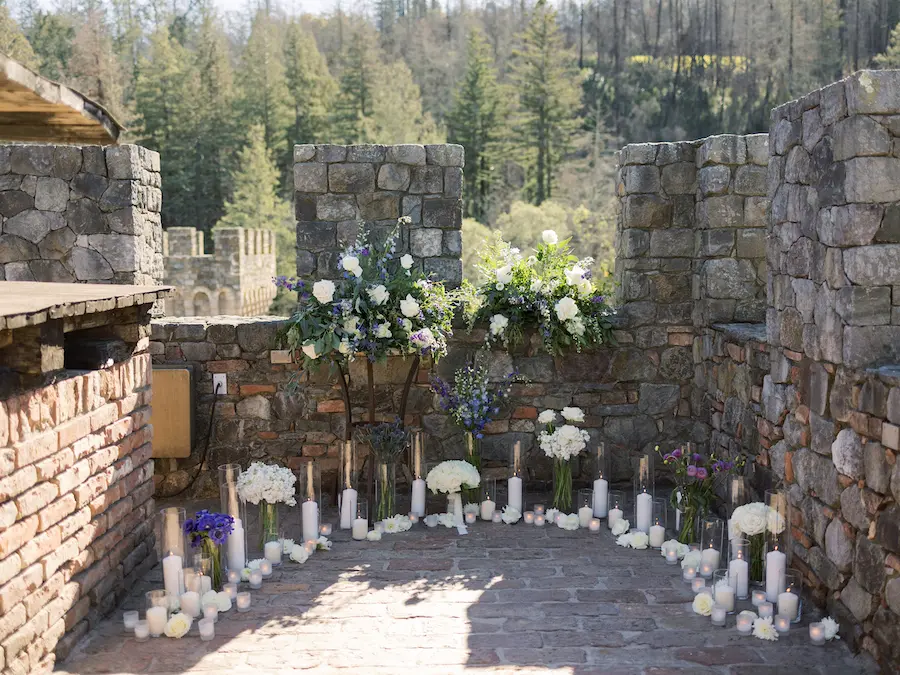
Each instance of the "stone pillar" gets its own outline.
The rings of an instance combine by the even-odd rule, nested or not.
[[[299,145],[294,147],[294,176],[297,229],[297,272],[299,276],[317,278],[339,278],[337,268],[340,252],[355,240],[361,222],[377,236],[385,236],[392,230],[400,216],[409,216],[411,223],[403,227],[397,254],[411,253],[421,269],[442,279],[451,286],[458,286],[462,279],[461,246],[463,148],[458,145],[367,145],[349,146],[327,145]]]
[[[110,146],[4,145],[0,150],[0,280],[23,280],[131,284],[156,284],[162,280],[162,233],[160,216],[161,196],[158,154],[136,145]]]

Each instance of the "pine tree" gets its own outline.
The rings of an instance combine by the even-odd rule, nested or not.
[[[355,143],[363,139],[365,134],[363,120],[372,113],[372,99],[377,86],[377,70],[384,59],[371,30],[362,26],[350,39],[341,54],[340,92],[336,102],[333,120],[333,132],[338,142],[347,143]]]
[[[466,161],[464,171],[465,188],[464,193],[466,214],[480,220],[484,215],[484,208],[492,177],[493,154],[501,133],[501,128],[506,117],[500,88],[497,82],[490,48],[478,31],[473,31],[469,37],[467,52],[466,71],[455,92],[453,108],[448,119],[449,142],[461,144],[465,149]]]
[[[572,68],[573,58],[566,50],[556,20],[556,12],[543,0],[539,0],[528,26],[521,38],[522,48],[514,52],[513,80],[519,93],[519,103],[522,114],[522,128],[519,136],[521,147],[530,154],[534,162],[533,172],[534,185],[532,200],[536,205],[551,197],[553,171],[563,152],[567,138],[575,127],[575,117],[580,98],[576,75]]]
[[[338,85],[329,72],[327,63],[317,46],[315,38],[297,21],[291,21],[286,28],[284,52],[287,86],[291,96],[293,115],[289,145],[320,142],[327,138],[329,122],[329,113],[338,91]]]
[[[36,8],[34,12],[30,12],[25,23],[26,36],[38,60],[38,71],[44,76],[57,81],[63,79],[66,65],[72,55],[72,42],[75,34],[75,30],[69,17],[42,11]]]
[[[895,69],[900,68],[900,24],[897,24],[891,32],[888,46],[885,52],[875,57],[875,63],[879,69]]]
[[[18,61],[27,67],[34,69],[38,69],[40,65],[40,60],[36,55],[17,22],[12,17],[4,2],[0,6],[0,52]]]
[[[370,113],[362,121],[362,141],[387,144],[408,143],[443,143],[446,138],[434,121],[430,114],[424,112],[419,88],[413,80],[410,70],[403,61],[397,61],[376,70],[375,85],[372,91]]]
[[[279,172],[273,160],[273,153],[267,148],[264,125],[256,124],[250,127],[246,144],[238,154],[237,167],[231,178],[234,188],[231,200],[225,202],[225,211],[215,228],[233,227],[270,229],[277,233],[277,262],[279,274],[291,274],[296,264],[294,234],[290,204],[278,196]]]

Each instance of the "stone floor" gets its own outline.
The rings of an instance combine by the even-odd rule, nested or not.
[[[712,627],[709,619],[691,613],[691,590],[680,580],[680,567],[668,566],[658,552],[620,549],[604,526],[602,533],[477,523],[466,537],[444,528],[427,529],[423,525],[375,543],[351,541],[346,533],[336,533],[332,552],[318,552],[303,566],[287,562],[253,595],[251,612],[239,614],[235,609],[220,617],[213,642],[200,642],[196,627],[182,640],[160,638],[141,644],[121,634],[121,609],[142,607],[142,592],[162,585],[158,567],[130,595],[119,611],[88,635],[57,671],[82,675],[92,674],[229,672],[235,675],[278,675],[297,672],[328,673],[451,675],[462,672],[500,674],[557,673],[561,675],[716,675],[848,675],[878,672],[869,659],[853,656],[840,641],[816,648],[808,643],[807,619],[775,644],[736,634],[732,616],[727,628]]]

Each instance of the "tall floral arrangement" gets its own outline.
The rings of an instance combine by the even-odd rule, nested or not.
[[[671,499],[672,507],[681,512],[681,523],[678,538],[679,543],[689,544],[697,541],[695,529],[698,517],[702,517],[710,511],[715,497],[715,477],[732,471],[742,465],[742,461],[735,462],[717,459],[713,453],[708,457],[692,451],[689,444],[687,450],[678,447],[670,453],[663,454],[657,445],[656,450],[661,456],[665,465],[673,468],[677,487],[672,493]]]
[[[767,532],[778,536],[784,531],[786,524],[784,517],[779,511],[761,502],[753,502],[735,508],[729,520],[729,539],[744,538],[749,541],[750,567],[750,580],[758,582],[763,581],[764,567],[764,560]]]
[[[583,451],[587,446],[590,434],[574,425],[584,421],[584,413],[579,407],[566,407],[559,413],[567,423],[556,427],[557,413],[552,410],[545,410],[538,416],[538,422],[545,426],[539,437],[539,444],[545,455],[553,460],[554,493],[553,498],[553,507],[567,514],[572,508],[572,473],[571,460]]]
[[[212,513],[205,509],[197,512],[193,517],[186,520],[184,526],[185,533],[189,538],[192,548],[200,548],[204,557],[210,559],[210,573],[212,586],[216,591],[221,587],[223,579],[220,547],[226,542],[234,527],[234,520],[232,516],[220,513]]]
[[[578,350],[607,342],[611,339],[611,311],[604,292],[595,282],[591,269],[594,261],[590,258],[579,259],[572,254],[569,238],[560,242],[554,231],[548,229],[532,255],[525,256],[516,248],[499,238],[485,246],[477,268],[486,281],[476,288],[466,304],[466,315],[471,326],[478,322],[488,326],[486,341],[491,344],[500,342],[505,346],[514,346],[522,342],[527,329],[538,329],[546,352],[556,355],[572,347]]]
[[[408,439],[407,435],[399,419],[392,423],[386,422],[366,425],[359,428],[357,434],[360,441],[369,445],[371,449],[376,462],[375,473],[375,479],[377,486],[374,518],[376,522],[391,518],[395,513],[395,490],[394,481],[395,463],[407,447]]]
[[[446,494],[448,498],[448,513],[452,514],[453,524],[462,525],[463,512],[461,492],[465,490],[476,490],[480,484],[481,478],[479,471],[469,463],[461,460],[446,460],[434,467],[426,476],[426,485],[434,494]]]
[[[253,462],[248,469],[240,474],[237,481],[238,496],[246,502],[259,506],[260,520],[260,549],[268,539],[279,535],[277,503],[283,503],[288,506],[296,506],[295,491],[296,476],[290,469],[260,462]]]

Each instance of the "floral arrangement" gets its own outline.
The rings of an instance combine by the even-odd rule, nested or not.
[[[501,520],[507,524],[513,524],[519,521],[522,515],[520,511],[514,507],[507,505],[502,508]]]
[[[764,561],[766,532],[770,532],[777,535],[782,533],[786,526],[785,520],[782,514],[761,502],[753,502],[735,508],[728,523],[729,531],[729,539],[745,538],[749,541],[750,555],[750,563],[749,578],[753,581],[762,581],[764,572]]]
[[[332,549],[333,542],[324,536],[320,536],[316,541],[316,550],[329,551]]]
[[[618,537],[616,541],[617,545],[638,550],[646,550],[649,546],[649,535],[637,529],[636,531],[623,534]]]
[[[572,472],[570,460],[582,452],[587,446],[590,434],[570,423],[555,428],[556,414],[553,410],[545,410],[538,416],[538,421],[546,427],[539,435],[539,444],[545,455],[553,460],[554,482],[553,506],[564,511],[571,509],[572,503]],[[566,407],[560,413],[567,422],[584,422],[584,413],[580,408]]]
[[[426,476],[426,485],[432,492],[451,495],[457,494],[464,488],[474,489],[480,485],[481,478],[477,469],[467,462],[459,460],[446,460],[434,467]]]
[[[277,503],[283,503],[289,506],[296,506],[295,491],[296,476],[289,468],[259,462],[252,462],[248,469],[240,474],[237,481],[238,496],[245,501],[259,506],[260,516],[260,549],[270,537],[279,535]]]
[[[452,322],[455,299],[440,283],[430,280],[414,269],[411,255],[396,256],[400,226],[409,218],[401,218],[385,242],[379,245],[362,226],[356,241],[342,253],[338,263],[343,278],[336,283],[330,280],[316,281],[310,290],[302,279],[280,277],[275,280],[277,285],[299,293],[300,305],[286,333],[288,347],[302,354],[304,366],[316,367],[324,356],[343,363],[364,353],[372,362],[393,354],[439,357],[446,353],[448,336],[452,334]]]
[[[213,588],[221,587],[223,577],[222,572],[222,564],[219,547],[224,544],[233,530],[234,520],[232,516],[220,513],[212,513],[205,509],[197,512],[193,518],[188,518],[184,524],[184,532],[189,537],[192,548],[201,548],[203,556],[210,559],[211,565],[210,577]]]
[[[681,527],[678,537],[679,542],[687,544],[696,541],[694,529],[698,516],[702,516],[709,511],[715,496],[714,478],[718,475],[727,473],[742,466],[742,460],[735,462],[719,460],[713,454],[706,458],[696,453],[678,448],[667,454],[662,454],[658,445],[655,450],[662,456],[664,465],[674,467],[677,489],[672,492],[671,501],[673,508],[682,512]]]
[[[364,425],[357,430],[357,436],[360,441],[369,445],[377,463],[375,471],[377,488],[375,508],[375,522],[380,521],[391,516],[395,511],[393,483],[390,477],[393,471],[393,465],[405,450],[408,443],[408,436],[399,419],[391,423],[384,422]]]
[[[568,239],[560,241],[554,231],[547,229],[533,254],[527,257],[499,237],[484,246],[477,268],[486,281],[474,290],[466,305],[466,313],[470,326],[480,321],[490,326],[485,339],[489,344],[500,342],[506,347],[523,343],[526,329],[538,329],[546,352],[556,355],[572,347],[578,350],[611,341],[610,310],[603,292],[594,282],[591,270],[594,261],[590,258],[579,259],[572,254]]]

